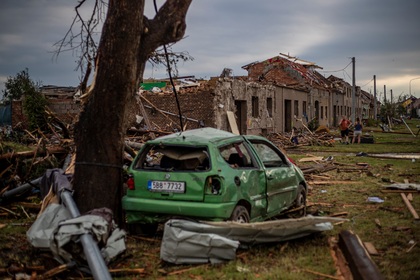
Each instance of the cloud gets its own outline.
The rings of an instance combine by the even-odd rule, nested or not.
[[[397,1],[391,0],[371,0],[367,2],[363,0],[344,1],[330,0],[266,0],[262,1],[246,0],[218,0],[206,1],[194,0],[191,5],[187,15],[187,27],[185,39],[172,46],[174,51],[187,51],[195,60],[179,65],[180,75],[194,75],[198,77],[207,77],[218,76],[224,68],[231,68],[236,76],[247,74],[241,67],[255,61],[261,61],[277,55],[281,52],[313,62],[324,68],[324,75],[334,74],[351,82],[352,71],[351,66],[343,70],[350,62],[352,57],[356,57],[356,84],[360,86],[367,84],[365,90],[369,89],[373,75],[377,76],[378,89],[385,84],[395,92],[408,94],[409,80],[420,76],[420,21],[418,15],[420,8],[420,1],[408,0]],[[78,1],[58,0],[39,0],[35,1],[19,0],[1,0],[0,8],[0,81],[28,67],[30,75],[46,84],[67,85],[78,85],[80,73],[75,72],[77,55],[70,52],[61,54],[57,60],[53,60],[54,43],[63,38],[69,28],[75,14],[74,8]],[[148,68],[144,76],[167,77],[165,68],[160,66],[158,70]],[[155,14],[152,1],[146,1],[146,15],[151,19]],[[412,92],[420,98],[420,83],[412,82]],[[80,12],[87,14],[91,11],[87,8]],[[162,5],[162,1],[157,1],[158,5]],[[342,70],[336,72],[326,71]]]

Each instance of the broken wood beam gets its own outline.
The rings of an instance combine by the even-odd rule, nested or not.
[[[420,218],[418,214],[408,199],[405,193],[400,193],[401,196],[404,202],[409,210],[413,216],[415,220],[419,220]]]
[[[354,279],[367,280],[383,280],[386,278],[383,277],[375,263],[373,262],[365,248],[360,240],[357,235],[352,232],[347,230],[340,231],[338,244],[345,257],[347,261],[351,271]]]

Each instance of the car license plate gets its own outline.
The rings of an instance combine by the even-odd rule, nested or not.
[[[148,189],[149,191],[158,192],[165,192],[184,193],[185,191],[185,182],[164,181],[149,181],[148,184]]]

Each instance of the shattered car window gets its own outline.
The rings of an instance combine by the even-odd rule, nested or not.
[[[169,146],[151,146],[141,152],[143,153],[139,158],[134,167],[136,169],[141,169],[165,171],[205,171],[210,169],[210,163],[209,154],[206,147]]]
[[[269,146],[265,143],[252,143],[255,149],[263,163],[265,167],[275,167],[286,166],[288,165],[284,155],[280,154],[276,150]]]
[[[252,160],[252,159],[248,151],[243,143],[236,143],[230,145],[224,146],[220,148],[219,149],[220,153],[226,162],[233,168],[253,167],[254,166]]]

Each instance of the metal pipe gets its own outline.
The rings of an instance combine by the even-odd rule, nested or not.
[[[402,122],[403,122],[414,137],[416,137],[416,136],[411,129],[407,124],[401,115],[401,118]]]
[[[2,199],[6,199],[8,198],[24,192],[25,191],[31,188],[35,185],[39,185],[39,184],[41,181],[42,177],[39,177],[39,178],[24,184],[9,191],[6,191],[1,197]]]
[[[179,114],[172,113],[167,111],[161,110],[159,109],[160,112],[173,116],[179,117]],[[190,118],[183,116],[182,117],[182,118],[187,120],[199,123],[201,121],[199,120],[198,120]],[[149,109],[153,109],[153,107],[148,105],[145,105],[143,106]]]
[[[80,238],[81,243],[90,269],[94,279],[99,280],[112,280],[112,278],[107,267],[98,247],[92,236],[89,234],[83,234]],[[69,211],[72,218],[80,217],[80,213],[74,201],[70,190],[64,189],[61,193],[61,198],[64,204]]]

